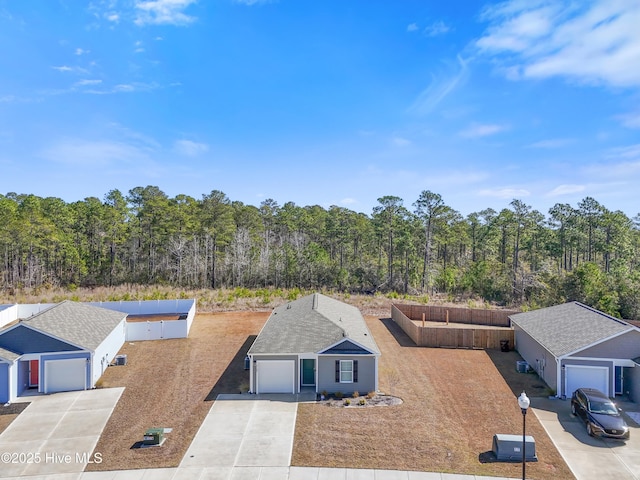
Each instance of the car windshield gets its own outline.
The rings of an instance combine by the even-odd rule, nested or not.
[[[619,414],[614,404],[609,402],[590,401],[590,412],[598,414],[615,415]]]

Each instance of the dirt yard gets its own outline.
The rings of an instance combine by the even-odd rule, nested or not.
[[[315,466],[335,466],[445,472],[495,476],[519,477],[520,464],[484,463],[495,433],[521,433],[522,419],[515,397],[524,388],[530,396],[547,395],[546,388],[536,375],[516,373],[515,363],[521,357],[515,352],[418,348],[391,320],[368,316],[367,321],[382,352],[380,363],[380,388],[387,394],[402,398],[403,404],[370,408],[332,408],[325,404],[300,404],[298,413],[292,465]],[[102,387],[126,387],[95,449],[102,454],[103,463],[88,465],[87,470],[108,470],[178,466],[217,394],[238,392],[248,386],[248,372],[244,370],[244,356],[270,312],[197,314],[188,339],[166,340],[126,343],[121,351],[129,356],[127,366],[109,367],[101,381]],[[527,471],[530,478],[543,480],[560,478],[569,479],[572,475],[533,414],[527,416],[528,433],[535,437],[539,462],[529,464]],[[162,448],[135,448],[150,427],[173,428]],[[0,418],[0,432],[17,413],[7,411]]]
[[[20,402],[18,403],[14,403],[7,405],[0,405],[0,435],[9,425],[29,404],[29,402]]]
[[[522,416],[514,393],[492,360],[496,359],[507,377],[511,377],[510,368],[515,368],[517,353],[511,352],[418,348],[391,319],[367,318],[367,322],[382,352],[380,363],[380,387],[384,392],[404,399],[402,405],[365,409],[329,408],[325,405],[301,404],[298,410],[292,464],[303,466],[351,467],[445,472],[493,476],[518,477],[521,472],[521,463],[482,463],[489,455],[494,433],[520,434],[522,430]],[[573,476],[534,415],[527,415],[527,434],[534,435],[539,462],[528,464],[527,476],[534,479],[547,480],[560,478],[569,479]],[[514,389],[541,384],[535,375],[518,374],[512,378],[522,382]],[[544,394],[542,388],[532,388],[529,395]]]
[[[188,338],[126,343],[120,352],[128,356],[126,366],[109,367],[101,380],[102,387],[126,387],[95,449],[102,454],[103,463],[88,465],[87,470],[107,470],[168,467],[178,465],[210,408],[218,393],[239,393],[243,383],[248,384],[248,372],[244,371],[244,358],[248,349],[270,313],[239,312],[235,313],[197,314]],[[173,428],[162,448],[135,448],[146,430],[152,427]]]

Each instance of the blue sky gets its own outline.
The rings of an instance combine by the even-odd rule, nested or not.
[[[607,207],[633,216],[640,213],[640,2],[627,0],[562,1],[514,0],[504,2],[347,0],[90,0],[0,0],[0,193],[16,192],[59,197],[70,203],[91,196],[101,198],[113,188],[126,193],[135,186],[156,185],[168,195],[187,194],[199,199],[213,190],[223,190],[230,199],[258,206],[266,198],[302,205],[340,206],[369,214],[380,196],[396,195],[409,209],[424,189],[441,194],[446,204],[465,215],[490,207],[500,211],[516,198],[545,213],[556,203],[576,204],[589,195]]]

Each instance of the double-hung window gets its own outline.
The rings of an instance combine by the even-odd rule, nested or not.
[[[340,360],[340,383],[353,383],[354,379],[353,374],[353,360]]]

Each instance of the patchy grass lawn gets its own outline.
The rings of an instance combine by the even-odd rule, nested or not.
[[[248,372],[243,370],[243,357],[270,313],[239,312],[235,313],[197,314],[188,338],[126,343],[120,352],[128,355],[127,366],[108,367],[101,381],[102,387],[126,387],[111,416],[94,451],[102,454],[102,464],[88,464],[87,471],[170,467],[178,465],[209,410],[218,393],[238,393],[243,383],[248,384]],[[152,427],[168,427],[173,429],[161,448],[131,448],[141,440],[145,431]]]
[[[299,404],[292,464],[300,466],[349,467],[443,472],[494,476],[517,477],[521,474],[521,463],[481,463],[482,454],[491,450],[493,435],[497,433],[521,434],[522,430],[522,416],[515,396],[486,351],[418,348],[392,320],[367,317],[367,322],[382,352],[380,363],[380,388],[386,393],[403,398],[403,405],[364,409],[339,409],[317,404]],[[574,477],[533,414],[527,415],[527,433],[534,436],[539,461],[527,465],[527,477],[544,480]],[[517,353],[503,353],[512,358],[514,370]],[[534,376],[526,375],[529,381],[537,381]]]

